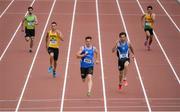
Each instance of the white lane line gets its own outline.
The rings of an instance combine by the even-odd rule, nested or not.
[[[2,18],[2,17],[8,9],[12,4],[14,1],[15,0],[12,0],[10,3],[2,13],[1,12],[0,18]]]
[[[9,47],[14,39],[18,31],[21,26],[22,23],[20,22],[12,37],[7,45],[5,49],[1,55],[0,57],[0,61],[1,61]],[[34,4],[35,0],[33,0],[33,1],[30,6],[32,6]],[[25,15],[25,17],[28,13],[28,10]]]
[[[147,96],[147,95],[143,82],[140,71],[139,72],[139,68],[135,57],[134,60],[135,65],[138,75],[140,81],[143,91],[144,96],[148,107],[149,112],[153,111],[151,109],[151,108],[148,97]],[[124,26],[125,31],[127,34],[128,41],[130,41],[128,32],[126,26],[123,15],[122,16],[122,11],[120,7],[119,2],[120,1],[116,0],[117,5],[119,10],[119,13],[121,17],[123,24],[123,28]]]
[[[106,92],[105,87],[104,72],[103,59],[102,54],[102,50],[101,37],[101,33],[100,24],[99,20],[100,22],[99,17],[99,11],[98,4],[98,0],[96,0],[96,7],[97,21],[98,36],[99,42],[99,48],[100,56],[101,70],[102,79],[103,91],[104,105],[104,111],[107,112],[107,107]]]
[[[26,99],[22,100],[22,102],[58,102],[62,100],[59,99]],[[87,98],[83,99],[77,98],[65,98],[64,101],[102,101],[105,99],[101,98],[90,98],[92,99]],[[108,98],[107,101],[125,101],[123,100],[128,101],[143,101],[146,99],[142,98]],[[177,101],[174,103],[178,103],[180,100],[180,98],[149,98],[150,102],[151,100],[154,101]],[[19,100],[17,99],[12,100],[14,99],[2,99],[1,98],[0,103],[3,102],[3,103],[6,102],[16,102]]]
[[[180,80],[174,68],[171,63],[171,62],[168,57],[166,53],[159,40],[155,32],[154,33],[155,38],[159,45],[161,49],[161,50],[163,53],[170,67],[174,74],[176,79],[177,79],[177,80],[180,85]],[[140,0],[136,0],[143,14],[145,13],[139,1]]]
[[[65,73],[63,87],[62,95],[61,99],[61,103],[60,112],[63,112],[64,101],[66,86],[67,82],[67,78],[69,65],[70,54],[71,48],[72,38],[74,26],[74,22],[76,13],[76,10],[77,0],[75,0],[74,3],[73,13],[71,25],[70,40],[69,39],[68,51],[66,65]]]
[[[157,0],[157,1],[166,14],[171,21],[178,31],[179,33],[180,31],[180,29],[179,28],[171,17],[164,7],[159,0]]]
[[[25,83],[20,96],[18,102],[17,106],[16,107],[16,111],[14,112],[18,112],[19,107],[21,103],[25,90],[29,80],[33,67],[38,53],[43,39],[46,29],[48,24],[53,11],[56,1],[57,0],[54,0],[50,11],[49,14],[49,15],[46,22],[43,32],[41,36],[40,42],[39,43],[35,54],[31,65],[28,73],[27,76]]]

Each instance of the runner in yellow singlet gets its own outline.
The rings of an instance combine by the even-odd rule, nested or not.
[[[64,41],[63,38],[63,37],[62,33],[58,30],[56,29],[57,25],[57,23],[56,22],[52,22],[51,25],[51,30],[49,31],[48,32],[46,36],[46,48],[50,56],[50,65],[48,69],[48,72],[53,74],[54,79],[56,76],[56,72],[57,62],[59,54],[59,51],[60,41]]]
[[[146,36],[146,41],[145,39],[144,45],[148,48],[146,49],[150,50],[150,47],[152,43],[153,37],[153,27],[155,19],[155,15],[156,14],[152,13],[152,8],[153,10],[152,6],[148,6],[147,9],[147,13],[143,14],[143,16],[141,18],[141,22],[143,26]]]
[[[32,52],[33,45],[33,41],[35,36],[35,25],[39,24],[38,23],[36,15],[33,14],[33,7],[28,7],[28,12],[27,17],[26,15],[22,21],[22,26],[21,24],[22,31],[23,33],[25,28],[25,40],[28,42],[30,39],[30,47],[29,52]]]

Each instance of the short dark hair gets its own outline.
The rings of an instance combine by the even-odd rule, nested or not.
[[[120,34],[119,32],[119,37],[122,37],[120,36],[125,35],[126,38],[126,33],[125,32],[121,32]]]
[[[92,40],[92,37],[91,36],[87,36],[86,38],[85,36],[85,40],[89,39]]]
[[[56,25],[58,24],[54,21],[50,24],[56,24]]]
[[[149,9],[149,7],[152,11],[153,7],[150,5],[146,7],[148,8],[146,9]]]
[[[32,9],[33,11],[33,7],[31,6],[27,8],[29,9],[28,10]]]

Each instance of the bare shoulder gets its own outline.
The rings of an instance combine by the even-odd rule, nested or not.
[[[131,42],[129,41],[127,41],[128,45],[131,46]]]
[[[56,30],[56,32],[60,35],[62,35],[62,32],[60,30]]]

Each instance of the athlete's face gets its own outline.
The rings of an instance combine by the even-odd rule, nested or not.
[[[51,24],[51,26],[52,30],[56,30],[56,26],[58,25],[55,24]]]
[[[91,39],[86,39],[85,42],[86,46],[89,47],[90,47],[91,43]]]
[[[126,36],[125,35],[121,35],[120,37],[120,41],[123,42],[127,41],[126,40]]]
[[[150,8],[148,8],[147,11],[150,15],[152,13],[152,9]]]
[[[29,14],[32,14],[33,13],[33,9],[28,9]]]

